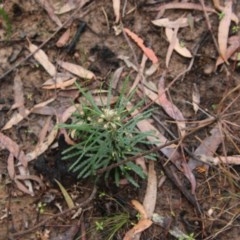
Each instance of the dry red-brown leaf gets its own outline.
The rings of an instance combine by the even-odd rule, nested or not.
[[[134,207],[139,213],[141,217],[141,219],[145,219],[148,218],[147,213],[144,207],[139,201],[135,200],[131,200],[131,202]]]
[[[141,220],[131,229],[126,233],[123,239],[124,240],[134,240],[137,234],[141,232],[142,232],[148,228],[152,225],[152,221],[148,219],[143,219]]]
[[[153,50],[145,46],[144,43],[143,39],[142,39],[137,35],[133,32],[127,28],[124,28],[124,31],[128,34],[129,38],[130,36],[142,50],[144,53],[152,62],[154,64],[158,62],[158,59]]]
[[[228,36],[231,22],[232,8],[232,1],[227,1],[225,6],[222,11],[223,17],[220,21],[218,29],[218,41],[220,54],[224,61],[227,61],[227,55],[226,57],[227,48]]]

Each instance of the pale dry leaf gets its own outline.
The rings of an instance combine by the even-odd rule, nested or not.
[[[226,156],[222,156],[214,157],[201,154],[196,155],[196,157],[200,159],[203,162],[207,164],[211,164],[216,165],[221,164],[236,165],[240,165],[240,155]]]
[[[49,74],[50,76],[54,77],[56,74],[56,70],[55,66],[51,63],[48,57],[44,51],[40,49],[37,48],[39,47],[33,44],[29,41],[29,47],[28,47],[30,52],[35,54],[33,56],[43,67]],[[38,51],[35,53],[33,52]]]
[[[47,90],[56,89],[65,89],[67,87],[71,86],[76,82],[76,78],[72,78],[65,81],[61,82],[60,82],[50,85],[45,85],[41,87],[44,89],[49,89]]]
[[[115,17],[115,23],[118,23],[120,20],[120,0],[112,0],[113,4],[113,8]]]
[[[59,7],[55,7],[55,9],[54,13],[58,15],[64,14],[69,12],[75,9],[76,9],[77,5],[76,7],[76,2],[74,1],[66,1],[68,2]]]
[[[166,61],[166,67],[170,66],[169,65],[170,60],[173,52],[178,41],[177,36],[178,31],[179,27],[180,26],[176,26],[174,29],[174,30],[166,28],[165,29],[166,35],[170,37],[169,40],[170,43],[167,51],[166,58],[165,63]],[[171,31],[172,31],[172,35],[170,36]]]
[[[18,189],[23,192],[30,195],[32,195],[34,194],[30,191],[29,190],[22,182],[16,179],[14,181]]]
[[[73,78],[73,75],[67,72],[62,73],[58,72],[54,77],[47,80],[42,84],[42,86],[46,86],[55,84],[60,83],[61,83],[70,79]]]
[[[8,174],[11,180],[13,180],[15,176],[14,160],[14,155],[11,153],[10,152],[8,158],[7,162],[7,166]]]
[[[53,21],[59,26],[57,27],[61,27],[62,25],[62,24],[59,18],[55,15],[53,6],[52,6],[50,1],[42,0],[38,0],[38,1],[43,8],[45,9],[49,16],[52,20]]]
[[[25,112],[24,114],[16,113],[18,112],[13,113],[13,114],[10,120],[6,123],[2,129],[2,130],[6,130],[12,128],[12,126],[16,125],[20,122],[26,117],[30,114],[30,111],[26,109],[25,108]]]
[[[62,61],[58,60],[60,61],[57,61],[58,65],[65,69],[66,70],[80,77],[80,78],[87,79],[94,79],[96,78],[94,73],[89,70],[86,69],[82,67],[82,66],[67,62]]]
[[[225,6],[222,12],[223,13],[223,17],[220,21],[218,29],[218,41],[220,54],[224,61],[226,61],[226,54],[228,38],[229,31],[231,22],[232,6],[232,1],[227,1]]]
[[[116,89],[121,76],[123,71],[124,67],[119,67],[119,68],[115,70],[113,74],[111,80],[113,90],[114,89]]]
[[[46,138],[46,140],[40,144],[31,152],[26,154],[26,155],[28,162],[33,160],[37,158],[37,157],[45,152],[53,142],[55,139],[57,135],[58,131],[58,129],[54,128],[48,135]]]
[[[16,159],[18,159],[21,164],[26,168],[28,164],[28,162],[26,156],[23,151],[22,151],[17,143],[7,136],[0,132],[0,144],[3,148],[8,150]]]
[[[37,145],[42,144],[46,136],[48,131],[49,131],[51,121],[51,117],[48,117],[45,122],[42,128],[41,129],[40,133],[38,135],[38,141]]]
[[[147,187],[143,202],[143,205],[145,209],[147,214],[147,218],[151,218],[153,213],[154,213],[157,197],[157,177],[156,172],[154,168],[154,161],[150,161],[149,163],[148,176],[148,180]]]
[[[19,113],[24,116],[25,113],[24,108],[24,99],[23,86],[22,81],[19,75],[20,74],[16,74],[16,76],[14,78],[14,84],[13,88],[14,94],[14,103],[12,107],[11,108],[12,110],[18,108]]]
[[[199,90],[196,84],[194,82],[193,86],[192,95],[192,103],[195,114],[196,114],[199,109],[200,99],[200,95]]]
[[[185,47],[181,45],[178,38],[176,38],[176,41],[174,46],[174,50],[177,52],[182,56],[188,58],[192,58],[192,55],[190,51]],[[174,32],[173,30],[169,28],[165,28],[165,32],[168,40],[171,44],[172,38],[174,41],[173,36],[174,38]]]
[[[174,21],[169,20],[169,18],[160,18],[162,19],[157,19],[152,21],[153,24],[160,27],[172,28],[172,29],[176,27],[176,26],[180,26],[178,27],[181,28],[189,26],[188,19],[189,18],[184,18],[178,19]]]

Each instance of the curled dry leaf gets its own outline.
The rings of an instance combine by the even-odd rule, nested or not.
[[[127,28],[124,28],[124,30],[129,37],[131,37],[142,50],[144,53],[152,62],[154,64],[158,62],[158,59],[153,50],[145,46],[144,43],[143,39],[142,39],[137,35],[133,32]]]
[[[188,19],[189,18],[184,18],[178,19],[174,21],[172,21],[167,18],[160,18],[162,19],[157,19],[152,21],[153,24],[160,27],[173,28],[174,28],[178,25],[181,29],[181,27],[185,27],[189,26]]]
[[[227,1],[225,6],[222,12],[223,12],[224,15],[219,24],[218,31],[218,41],[220,54],[224,61],[226,61],[226,57],[227,45],[229,30],[231,22],[232,6],[232,1]]]
[[[113,2],[113,8],[115,16],[115,23],[118,23],[120,19],[120,0],[112,0]]]
[[[175,45],[174,46],[174,50],[180,54],[182,56],[187,58],[191,58],[192,56],[191,52],[186,48],[187,47],[181,46],[181,45],[178,38],[176,37]],[[173,30],[169,28],[165,28],[165,32],[167,37],[167,39],[169,42],[170,44],[174,39],[173,40],[174,32]]]
[[[87,79],[95,79],[95,77],[94,73],[86,69],[79,65],[73,64],[68,62],[60,61],[60,60],[56,62],[60,65],[58,66],[60,66],[66,70],[80,77],[80,78]]]
[[[34,53],[34,57],[43,67],[49,74],[50,76],[54,77],[56,74],[56,69],[54,65],[49,61],[48,57],[44,51],[40,49],[37,48],[39,47],[33,44],[29,41],[29,51],[32,53]]]

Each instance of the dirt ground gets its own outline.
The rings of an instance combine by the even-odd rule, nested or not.
[[[112,1],[102,0],[96,1],[42,1],[61,5],[68,2],[88,2],[73,16],[74,10],[58,16],[62,23],[71,18],[72,20],[58,30],[58,26],[51,18],[39,1],[30,1],[15,0],[2,2],[3,7],[9,18],[12,30],[8,35],[7,30],[8,25],[1,15],[0,44],[0,132],[14,141],[24,153],[33,152],[45,127],[48,135],[57,124],[57,116],[62,116],[64,111],[79,101],[79,91],[72,85],[65,88],[43,89],[42,85],[51,77],[33,56],[26,58],[29,54],[29,41],[38,46],[44,44],[42,48],[52,63],[59,68],[56,63],[60,60],[77,64],[93,72],[96,77],[92,82],[78,78],[77,82],[92,92],[107,84],[117,70],[123,67],[118,83],[119,88],[127,75],[132,85],[138,73],[122,60],[123,56],[137,66],[141,64],[143,53],[137,44],[124,33],[117,35],[113,27],[120,26],[116,21]],[[201,6],[201,2],[214,9],[212,1],[198,1],[150,0],[145,1],[127,0],[121,2],[121,21],[123,26],[135,33],[144,40],[144,44],[153,50],[159,60],[158,69],[145,79],[156,87],[164,73],[168,99],[177,106],[184,118],[186,132],[195,132],[175,142],[184,162],[190,161],[195,151],[205,139],[209,138],[205,155],[210,157],[239,155],[240,132],[239,101],[240,68],[238,60],[228,59],[225,64],[215,67],[218,56],[218,39],[220,15],[212,12],[208,14],[208,21],[203,11],[194,9],[192,3]],[[62,183],[82,212],[76,217],[72,218],[77,208],[70,210],[51,174],[44,174],[44,169],[38,170],[34,166],[38,158],[29,162],[28,169],[30,175],[39,177],[44,186],[40,186],[39,182],[30,179],[34,189],[34,197],[21,190],[22,181],[14,181],[10,174],[9,150],[4,147],[1,139],[0,147],[0,239],[53,239],[122,239],[127,231],[138,221],[137,212],[131,205],[133,199],[143,202],[147,186],[147,180],[136,179],[141,187],[136,188],[129,184],[123,184],[117,187],[111,182],[99,181],[95,187],[93,178],[67,183],[65,178]],[[195,195],[190,192],[192,184],[176,166],[165,158],[162,152],[158,151],[158,159],[155,163],[158,184],[156,202],[154,212],[168,219],[162,227],[155,222],[140,235],[142,240],[159,239],[240,239],[240,201],[239,166],[225,163],[205,165],[200,161],[193,170],[196,181]],[[152,22],[159,14],[158,7],[172,3],[177,5],[175,9],[166,9],[161,17],[173,20],[185,17],[194,21],[192,26],[179,28],[177,35],[183,45],[189,49],[192,54],[192,58],[187,58],[173,51],[167,68],[166,63],[169,46],[164,27],[155,26]],[[155,109],[151,122],[169,141],[177,139],[181,136],[174,119],[170,118],[164,107],[154,104]],[[19,106],[13,107],[16,103],[15,78],[21,79],[25,109],[31,110],[37,104],[53,99],[42,112],[35,110],[8,129],[4,129],[5,124],[20,110]],[[66,29],[70,30],[70,42],[82,21],[86,23],[85,30],[81,35],[75,49],[70,50],[66,47],[57,47],[56,43]],[[41,156],[54,160],[58,157],[59,151],[53,147],[59,137],[57,133],[54,141]],[[112,225],[116,227],[121,220],[126,220],[126,224],[111,238],[108,233]],[[240,37],[239,26],[232,21],[228,35]],[[240,2],[232,0],[233,13],[240,19]],[[199,109],[194,112],[192,96],[195,92],[199,93],[200,99],[198,103]],[[170,232],[176,227],[189,237],[178,238]],[[180,9],[179,3],[189,3],[189,9]],[[111,223],[101,226],[106,219],[114,219],[115,215],[115,220]],[[15,156],[14,169],[18,172],[17,157]],[[219,130],[218,137],[212,130],[217,126]],[[151,60],[146,61],[146,70],[151,66]],[[222,7],[228,1],[219,1]],[[152,102],[146,97],[146,105]],[[137,88],[142,89],[141,81]],[[210,23],[211,31],[207,28]],[[194,165],[196,160],[191,160]]]

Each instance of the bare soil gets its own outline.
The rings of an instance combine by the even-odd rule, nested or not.
[[[215,122],[200,128],[195,133],[183,140],[182,146],[192,153],[206,137],[211,135],[210,131],[216,123],[220,125],[225,139],[217,150],[217,155],[239,155],[239,127],[240,123],[239,110],[239,98],[240,70],[237,62],[230,60],[228,64],[214,69],[218,53],[211,34],[208,30],[203,11],[187,10],[167,10],[163,16],[174,20],[189,13],[197,19],[193,29],[185,28],[179,30],[178,36],[192,52],[196,51],[193,64],[189,67],[191,61],[173,52],[168,69],[164,63],[169,45],[163,28],[155,26],[150,22],[156,18],[157,12],[149,9],[156,9],[159,4],[152,4],[156,1],[141,1],[127,0],[125,14],[121,19],[124,26],[130,29],[143,39],[145,44],[153,49],[161,61],[156,73],[147,79],[157,85],[161,74],[167,69],[165,85],[170,86],[168,92],[172,102],[180,109],[187,122],[187,132],[199,126],[199,121],[215,117]],[[7,167],[8,151],[0,148],[0,239],[107,239],[105,232],[107,228],[97,231],[96,222],[103,217],[113,216],[125,212],[129,213],[129,221],[112,239],[123,239],[124,234],[131,227],[131,223],[137,222],[136,213],[129,202],[133,199],[143,201],[147,182],[139,179],[140,189],[128,184],[117,187],[111,182],[98,184],[96,193],[91,200],[89,197],[94,189],[94,181],[89,179],[64,185],[76,203],[83,204],[81,217],[73,219],[62,195],[57,186],[52,183],[51,178],[34,169],[34,160],[29,163],[29,170],[32,175],[40,176],[45,184],[45,189],[35,189],[35,196],[30,196],[20,191],[9,177]],[[193,170],[197,181],[196,198],[201,210],[188,199],[181,189],[191,192],[189,181],[175,169],[180,178],[184,185],[180,188],[166,172],[160,159],[155,165],[159,182],[165,172],[167,179],[158,189],[155,212],[172,219],[167,227],[163,228],[155,224],[142,233],[141,240],[158,239],[175,239],[168,230],[177,227],[188,234],[193,233],[195,239],[239,239],[240,234],[239,167],[221,164],[216,166],[210,166],[208,171]],[[78,64],[94,72],[98,78],[92,82],[77,81],[91,90],[97,89],[104,84],[108,84],[114,71],[124,65],[121,81],[128,75],[133,83],[136,73],[116,57],[122,55],[129,57],[130,62],[141,62],[142,54],[140,48],[130,39],[130,46],[123,34],[116,36],[113,29],[115,18],[111,0],[91,1],[82,11],[88,11],[80,19],[76,18],[69,27],[73,38],[80,20],[86,22],[87,28],[80,38],[74,51],[69,54],[66,49],[56,47],[56,42],[64,31],[63,29],[53,37],[42,48],[55,65],[58,59]],[[33,44],[40,45],[56,31],[56,25],[50,18],[46,11],[35,1],[4,1],[4,8],[8,15],[12,26],[12,33],[7,39],[3,21],[0,30],[0,76],[22,60],[29,54],[27,37]],[[0,129],[6,124],[16,110],[11,109],[14,102],[13,81],[17,74],[23,82],[25,106],[29,110],[35,105],[53,97],[56,99],[50,105],[59,115],[77,99],[78,93],[73,89],[42,90],[42,84],[50,77],[32,56],[0,80]],[[11,128],[2,132],[16,142],[24,152],[31,152],[35,147],[41,130],[49,117],[33,113]],[[155,126],[162,130],[170,141],[179,136],[175,123],[161,108],[156,106],[155,116],[172,134],[165,130],[158,122],[154,121]],[[198,89],[201,97],[200,110],[195,114],[191,103],[194,86]],[[219,20],[217,15],[209,14],[213,37],[217,37]],[[59,151],[48,149],[43,157],[55,158]],[[233,0],[233,12],[240,17],[240,3]],[[70,13],[60,15],[62,23],[70,17]],[[50,127],[56,125],[56,118],[52,115]],[[54,218],[54,214],[60,214],[59,205],[65,213]],[[191,156],[182,148],[187,161]],[[178,1],[159,1],[161,4]],[[47,206],[39,207],[39,204],[45,202]],[[210,1],[204,2],[211,7]],[[188,72],[182,74],[189,66]],[[200,1],[187,1],[199,3]],[[83,237],[86,232],[87,238]]]

